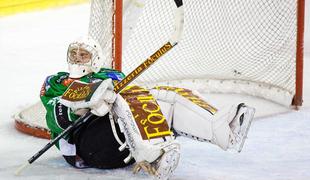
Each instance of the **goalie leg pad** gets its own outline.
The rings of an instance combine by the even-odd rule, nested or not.
[[[158,157],[162,155],[162,147],[169,144],[173,141],[172,133],[169,129],[169,134],[157,138],[147,139],[143,139],[141,133],[141,128],[138,127],[136,120],[133,115],[131,110],[126,101],[121,95],[117,95],[116,101],[113,106],[113,110],[117,116],[119,125],[121,130],[125,136],[127,145],[128,145],[132,155],[137,162],[143,161],[145,160],[149,162],[155,161]],[[161,133],[156,132],[159,134]]]
[[[203,108],[207,106],[201,106],[201,104],[209,104],[206,102],[203,103],[204,99],[187,90],[186,98],[179,93],[181,88],[156,88],[149,91],[156,97],[157,101],[162,108],[162,110],[168,118],[170,125],[178,134],[186,136],[196,140],[210,142],[217,145],[224,150],[226,150],[234,146],[231,146],[241,141],[234,136],[236,136],[233,132],[234,128],[231,127],[230,124],[237,116],[238,105],[236,105],[214,110],[216,108]],[[248,119],[252,119],[254,114],[249,112]],[[194,98],[189,97],[192,93]],[[195,98],[195,102],[191,100]],[[200,98],[197,101],[197,96]],[[245,106],[248,110],[250,108]]]

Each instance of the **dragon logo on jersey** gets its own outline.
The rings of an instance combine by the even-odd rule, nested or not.
[[[55,97],[55,98],[50,99],[47,104],[51,104],[51,105],[55,106],[57,102],[58,102],[60,98],[59,97]]]

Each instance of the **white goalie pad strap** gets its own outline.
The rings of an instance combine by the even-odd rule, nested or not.
[[[154,96],[161,107],[163,114],[169,119],[173,119],[169,123],[177,133],[184,136],[189,137],[196,140],[203,141],[207,141],[217,145],[223,149],[226,150],[229,146],[231,130],[229,126],[229,122],[233,119],[236,111],[236,107],[228,107],[223,109],[217,110],[217,112],[213,114],[184,97],[173,91],[165,90],[153,89],[149,92]]]
[[[122,96],[118,94],[115,102],[113,106],[112,111],[117,115],[118,119],[118,123],[120,127],[121,132],[124,133],[126,139],[126,143],[129,147],[129,149],[132,155],[137,162],[146,161],[151,162],[155,161],[158,157],[162,155],[163,151],[162,152],[162,147],[170,143],[173,139],[172,137],[168,136],[158,138],[154,138],[146,140],[143,140],[138,127],[132,113],[130,108],[125,100]]]
[[[115,139],[119,144],[120,145],[119,150],[122,151],[125,149],[126,143],[122,142],[119,137],[117,133],[113,117],[112,113],[109,113],[109,118],[111,126],[112,131]]]

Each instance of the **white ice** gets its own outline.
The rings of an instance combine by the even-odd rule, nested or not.
[[[0,179],[64,179],[68,180],[87,179],[148,179],[148,175],[141,173],[135,176],[131,172],[131,167],[114,170],[104,170],[90,169],[80,170],[70,167],[62,158],[56,148],[52,148],[18,177],[13,174],[16,169],[45,145],[49,141],[25,135],[15,130],[12,115],[21,108],[37,101],[41,85],[46,76],[62,70],[66,71],[66,52],[67,44],[73,39],[87,32],[87,23],[89,15],[89,5],[80,5],[70,7],[23,14],[0,18],[0,63],[0,76],[2,80],[0,98],[2,102],[0,106]],[[229,98],[233,100],[255,101],[258,115],[251,128],[243,150],[240,154],[231,152],[225,152],[211,144],[196,142],[184,138],[180,138],[182,146],[182,155],[180,163],[172,179],[219,180],[238,180],[242,179],[265,180],[310,180],[310,61],[310,12],[306,12],[305,47],[304,74],[304,106],[298,111],[290,110],[268,101],[248,97],[234,96]],[[224,102],[226,97],[217,97]]]

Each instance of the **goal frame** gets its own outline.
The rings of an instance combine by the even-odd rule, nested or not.
[[[292,100],[291,104],[294,109],[298,109],[302,105],[303,101],[303,55],[304,51],[303,44],[304,37],[305,5],[305,0],[297,0],[297,11],[296,15],[297,20],[296,55],[296,71],[295,90],[295,94]],[[112,19],[113,24],[112,27],[113,31],[112,50],[111,48],[112,54],[112,67],[122,72],[122,53],[123,51],[122,46],[123,36],[122,38],[123,30],[123,0],[113,0],[114,13]],[[38,137],[49,139],[50,137],[49,130],[44,126],[33,125],[23,121],[22,116],[16,115],[13,117],[15,120],[15,128],[20,131],[24,133],[32,135]],[[40,106],[43,108],[43,105]]]
[[[303,101],[303,64],[304,44],[304,35],[305,7],[305,0],[298,0],[297,3],[297,32],[296,51],[296,72],[295,91],[295,95],[292,102],[292,105],[298,108],[298,107],[302,105]]]

